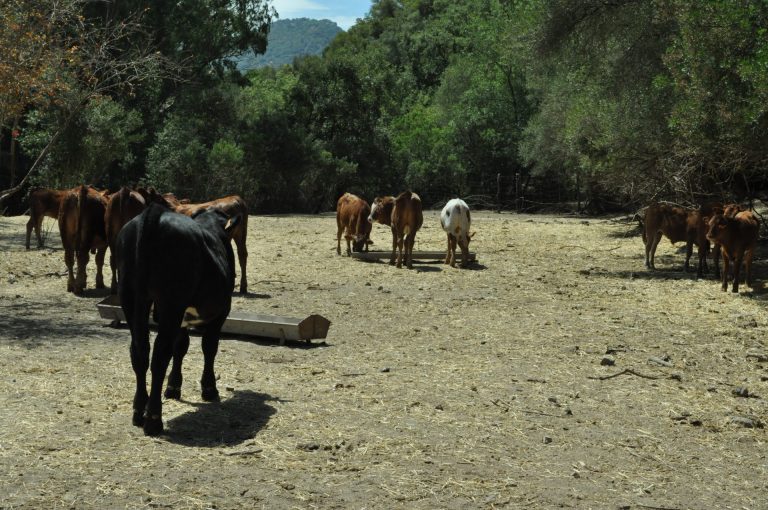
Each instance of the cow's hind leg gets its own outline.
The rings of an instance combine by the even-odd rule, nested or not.
[[[398,245],[397,238],[398,236],[393,226],[392,231],[392,251],[391,256],[389,262],[390,265],[394,265],[396,260],[397,246]]]
[[[754,247],[745,253],[745,257],[744,261],[746,274],[745,275],[745,282],[748,287],[753,288],[752,267],[752,262],[754,251]]]
[[[649,269],[655,269],[655,253],[657,249],[659,243],[662,237],[662,232],[657,232],[655,236],[650,240],[651,244],[649,250]]]
[[[150,392],[145,414],[143,427],[145,435],[155,436],[163,433],[162,410],[162,389],[168,365],[172,357],[175,341],[179,334],[180,325],[184,316],[184,309],[159,309],[158,314],[160,322],[152,353],[150,368],[152,376]]]
[[[210,402],[220,401],[219,393],[217,389],[214,368],[214,363],[218,348],[221,329],[227,314],[223,314],[221,318],[207,324],[203,333],[202,340],[202,347],[204,358],[204,365],[201,380],[202,400]]]
[[[31,249],[30,248],[31,234],[34,226],[36,228],[34,216],[31,214],[29,219],[26,225],[26,241],[25,245],[27,250]],[[40,245],[40,236],[39,229],[36,230],[38,241],[38,248]]]
[[[150,354],[148,320],[151,303],[149,302],[136,304],[132,293],[123,293],[121,297],[122,304],[131,333],[130,355],[132,367],[136,378],[136,388],[133,403],[133,416],[132,421],[133,425],[140,427],[144,425],[144,414],[148,399],[146,384],[146,375],[149,365],[149,352]]]
[[[412,256],[413,247],[415,243],[415,238],[416,232],[412,232],[407,235],[404,241],[405,247],[405,261],[407,268],[412,269],[413,265]],[[455,250],[453,256],[455,261]]]
[[[106,252],[107,248],[105,247],[97,250],[95,256],[95,262],[97,270],[96,279],[96,288],[101,289],[105,288],[104,280],[103,275],[103,269]]]
[[[65,254],[64,252],[65,263],[68,272],[67,287],[67,292],[75,292],[75,280],[73,266],[74,268],[74,250],[70,249],[65,246]]]
[[[174,344],[171,373],[169,374],[164,395],[166,398],[179,400],[181,397],[181,390],[183,378],[182,375],[182,365],[183,359],[187,352],[189,347],[190,339],[187,328],[181,328],[178,336]]]
[[[401,268],[403,263],[405,243],[405,235],[401,236],[398,236],[397,243],[397,252],[396,267]]]
[[[90,257],[88,249],[81,248],[76,252],[77,263],[77,267],[74,285],[74,294],[82,294],[87,284],[87,266]]]

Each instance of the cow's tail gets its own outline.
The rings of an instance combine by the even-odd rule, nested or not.
[[[83,231],[83,214],[82,210],[87,200],[88,189],[88,185],[82,185],[78,191],[76,211],[77,218],[76,223],[75,249],[75,253],[79,253],[81,247]]]
[[[141,337],[148,336],[149,320],[149,311],[146,307],[149,303],[149,269],[151,261],[152,246],[155,242],[155,237],[159,223],[164,208],[156,204],[150,204],[145,213],[141,216],[142,220],[136,233],[134,259],[134,276],[129,284],[133,286],[134,310],[139,314],[137,318]]]
[[[633,219],[638,221],[639,226],[641,230],[642,235],[642,239],[644,243],[647,243],[647,236],[645,230],[644,216],[643,214],[642,216],[640,211],[639,211],[634,215]]]
[[[367,219],[367,215],[361,211],[357,216],[355,228],[355,235],[356,241],[363,240],[365,239],[365,232],[367,231],[366,227]]]

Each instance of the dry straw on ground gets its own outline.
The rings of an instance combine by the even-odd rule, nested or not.
[[[85,298],[67,294],[63,258],[55,228],[48,237],[48,249],[23,250],[24,218],[0,218],[0,498],[1,508],[669,508],[762,508],[768,499],[767,408],[765,263],[756,264],[757,288],[738,295],[720,292],[718,283],[681,272],[683,256],[666,241],[659,247],[656,272],[644,270],[642,243],[632,224],[599,219],[478,213],[473,216],[478,264],[467,270],[417,262],[413,271],[336,256],[333,216],[253,216],[249,224],[249,287],[254,294],[233,299],[237,310],[294,316],[318,313],[333,321],[327,341],[306,345],[223,340],[216,366],[223,398],[220,404],[201,403],[199,390],[202,356],[195,344],[187,357],[182,402],[165,402],[167,435],[151,440],[129,423],[134,382],[128,355],[129,331],[109,328],[97,315],[95,304],[104,294],[90,289]],[[440,250],[445,243],[435,212],[427,213],[415,250]],[[386,227],[374,226],[374,248],[386,249],[390,242]]]

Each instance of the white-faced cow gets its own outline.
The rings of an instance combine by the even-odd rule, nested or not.
[[[371,209],[369,205],[366,201],[355,195],[350,193],[344,193],[337,202],[336,216],[337,226],[337,254],[341,255],[341,238],[343,233],[346,241],[346,253],[348,257],[353,249],[356,252],[368,251],[368,246],[373,243],[370,239],[372,224],[368,219]],[[353,244],[350,250],[350,242]]]
[[[369,218],[370,223],[377,222],[391,227],[393,237],[392,252],[389,263],[401,268],[404,260],[408,268],[412,268],[412,253],[416,234],[423,224],[422,204],[418,195],[409,191],[401,192],[397,197],[388,196],[375,198]]]
[[[447,250],[444,263],[455,267],[456,261],[456,245],[460,247],[462,255],[461,267],[465,267],[468,263],[469,253],[469,243],[474,234],[469,232],[471,223],[470,209],[465,202],[458,198],[450,200],[441,211],[440,220],[442,228],[447,234]]]
[[[133,404],[133,425],[142,426],[146,435],[157,435],[163,432],[161,393],[167,366],[174,359],[165,394],[166,398],[181,398],[182,360],[189,347],[188,325],[193,325],[202,331],[202,345],[204,364],[201,383],[203,401],[219,400],[214,371],[214,360],[217,353],[221,328],[230,310],[234,279],[234,255],[230,241],[231,230],[237,226],[240,216],[230,218],[217,208],[202,211],[190,218],[152,203],[139,215],[125,225],[118,236],[119,296],[131,334],[131,359],[137,383]],[[150,362],[149,323],[150,308],[154,304],[154,320],[159,324]],[[148,395],[146,386],[146,373],[151,366],[151,387]]]

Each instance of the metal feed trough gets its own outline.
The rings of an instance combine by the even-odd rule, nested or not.
[[[445,260],[446,251],[412,251],[412,260],[417,260],[433,262]],[[354,252],[350,255],[354,258],[362,260],[371,261],[386,259],[390,259],[392,251],[370,251],[368,252]],[[469,252],[468,257],[468,263],[476,260],[476,252]],[[460,253],[457,252],[456,257],[458,263],[461,259]]]
[[[236,335],[276,338],[280,339],[280,345],[284,345],[286,340],[305,340],[308,344],[311,339],[325,339],[331,323],[329,320],[319,315],[313,314],[303,319],[269,315],[246,313],[231,312],[222,327],[222,333]],[[97,304],[100,317],[117,322],[125,322],[125,316],[121,307],[119,297],[114,295],[106,298]]]

